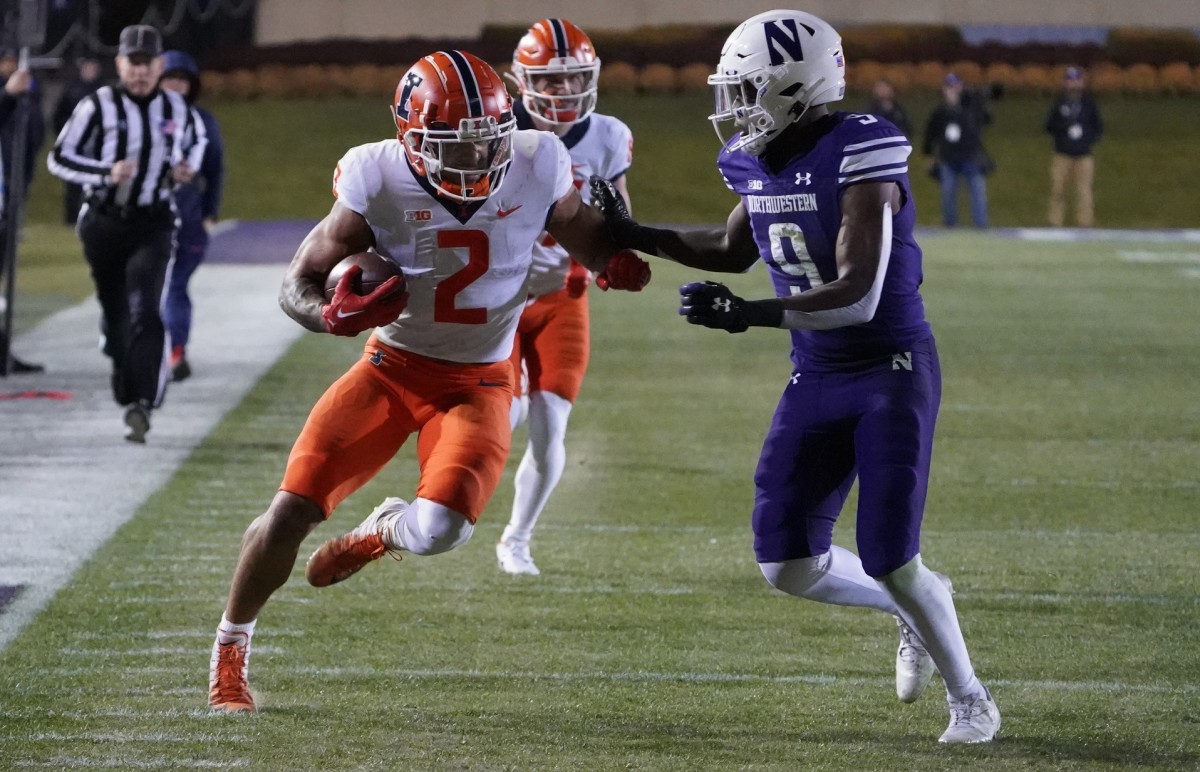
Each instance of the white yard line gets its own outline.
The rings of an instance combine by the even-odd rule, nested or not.
[[[146,446],[125,443],[120,410],[112,400],[109,388],[109,361],[97,350],[99,307],[94,298],[57,314],[15,341],[14,351],[24,359],[46,365],[46,373],[0,378],[0,392],[63,391],[72,394],[71,400],[35,399],[0,400],[0,585],[24,587],[0,614],[0,651],[6,647],[80,567],[158,489],[164,485],[202,439],[234,408],[303,330],[280,311],[276,300],[283,269],[280,265],[207,265],[196,273],[190,288],[197,309],[188,353],[196,374],[188,381],[170,386],[163,409],[156,411]]]

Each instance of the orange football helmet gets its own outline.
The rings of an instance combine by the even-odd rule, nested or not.
[[[434,52],[415,63],[401,79],[397,87],[394,102],[394,118],[399,138],[414,169],[428,180],[438,193],[462,202],[484,201],[499,188],[512,159],[511,137],[516,127],[512,100],[499,76],[492,67],[472,54],[453,50]]]
[[[515,51],[512,66],[513,79],[519,87],[524,107],[533,115],[553,125],[572,125],[583,120],[595,109],[600,65],[590,38],[578,27],[563,19],[550,18],[537,21],[520,41]]]

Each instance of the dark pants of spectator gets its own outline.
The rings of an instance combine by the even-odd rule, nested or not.
[[[188,285],[191,277],[204,259],[208,243],[207,234],[201,229],[199,234],[189,234],[186,238],[181,231],[169,284],[166,302],[164,309],[164,318],[172,347],[186,346],[189,340],[192,317],[192,304],[188,291]]]
[[[102,325],[105,335],[105,353],[113,359],[112,396],[122,406],[139,402],[155,407],[161,404],[170,372],[167,366],[165,329],[161,314],[165,284],[173,252],[174,218],[170,211],[124,217],[104,214],[90,208],[81,215],[78,230],[96,288],[103,315]]]
[[[971,215],[974,225],[979,228],[986,228],[988,224],[988,209],[986,179],[981,166],[974,162],[964,162],[954,163],[943,161],[939,163],[939,176],[943,222],[948,227],[956,226],[958,221],[958,207],[957,196],[959,177],[966,179],[970,200]]]

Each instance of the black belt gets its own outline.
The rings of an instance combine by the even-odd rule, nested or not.
[[[88,210],[103,216],[123,220],[151,220],[162,219],[172,215],[170,204],[165,202],[149,205],[140,206],[128,205],[123,206],[101,201],[88,200]]]

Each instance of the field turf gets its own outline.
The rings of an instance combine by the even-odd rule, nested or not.
[[[914,706],[897,702],[891,685],[896,625],[881,613],[806,603],[770,591],[753,563],[748,522],[757,449],[788,371],[786,335],[761,329],[737,336],[686,326],[675,314],[675,287],[691,275],[662,263],[644,294],[593,293],[593,359],[568,437],[568,467],[534,540],[541,578],[514,578],[498,573],[492,548],[509,509],[516,456],[469,545],[445,556],[381,561],[342,585],[317,591],[304,583],[302,562],[260,619],[251,674],[263,711],[255,717],[213,716],[205,709],[208,653],[242,531],[272,496],[291,442],[315,398],[358,353],[360,343],[313,335],[303,337],[177,473],[0,656],[0,769],[114,768],[501,770],[1102,770],[1199,768],[1200,662],[1196,565],[1200,549],[1200,414],[1195,383],[1200,352],[1200,247],[1152,242],[1031,243],[965,232],[924,234],[927,307],[939,341],[946,383],[922,550],[928,565],[950,574],[975,667],[998,699],[1005,726],[990,746],[943,748],[935,743],[947,720],[939,679]],[[416,478],[409,448],[381,476],[349,500],[305,546],[352,527],[385,495],[411,496]],[[764,296],[766,279],[759,269],[730,282],[738,291]],[[853,549],[853,501],[839,524],[836,542]]]

